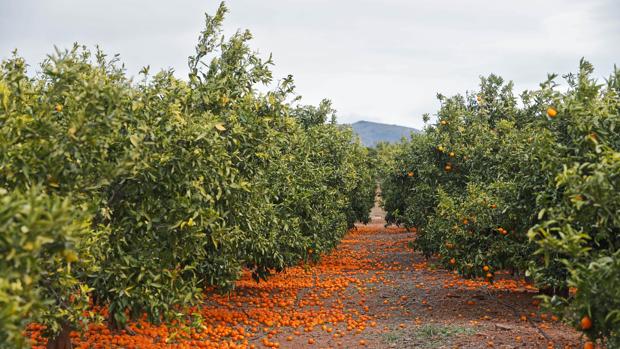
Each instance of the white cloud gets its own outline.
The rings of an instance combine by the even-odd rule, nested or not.
[[[515,81],[518,90],[535,87],[550,72],[566,73],[575,70],[579,59],[584,56],[595,64],[600,76],[608,75],[620,55],[620,23],[616,18],[620,10],[620,3],[615,0],[484,1],[430,0],[262,0],[232,0],[227,3],[231,11],[225,25],[228,33],[240,28],[249,28],[256,38],[252,45],[263,54],[274,53],[276,77],[294,74],[298,91],[307,103],[316,103],[323,98],[331,98],[343,122],[363,119],[421,127],[421,114],[437,111],[436,93],[453,94],[476,88],[479,76],[496,73]],[[100,44],[109,54],[120,53],[130,73],[135,74],[144,64],[156,69],[172,67],[181,75],[187,71],[186,63],[203,23],[203,12],[213,12],[219,3],[214,1],[112,0],[104,2],[76,0],[23,0],[0,2],[0,57],[7,57],[17,47],[31,65],[36,65],[53,46],[68,47],[75,41],[89,45]]]

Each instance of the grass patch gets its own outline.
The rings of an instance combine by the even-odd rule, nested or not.
[[[425,324],[415,329],[413,335],[416,340],[423,341],[425,346],[431,348],[438,346],[436,345],[444,344],[452,337],[460,335],[472,335],[477,332],[472,328],[454,325]]]
[[[447,338],[462,334],[471,335],[476,333],[472,328],[459,326],[447,325],[430,324],[426,324],[417,328],[414,332],[415,336],[420,339]]]
[[[410,345],[413,340],[419,347],[428,348],[434,348],[440,345],[445,345],[453,337],[461,335],[474,335],[476,332],[473,328],[455,325],[426,324],[411,330],[394,330],[383,334],[383,340],[390,345],[402,341],[407,343],[400,343]]]
[[[402,331],[390,331],[392,332],[384,333],[383,335],[384,341],[390,344],[395,342],[399,340],[403,335]]]

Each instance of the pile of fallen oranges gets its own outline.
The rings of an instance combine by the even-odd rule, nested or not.
[[[531,284],[511,277],[504,271],[497,271],[497,281],[490,283],[482,279],[470,280],[449,272],[436,270],[432,261],[420,260],[405,261],[387,258],[376,258],[372,256],[393,256],[399,253],[412,253],[411,235],[386,240],[384,234],[402,234],[406,229],[360,226],[348,233],[338,248],[330,254],[324,256],[318,264],[296,266],[276,275],[264,282],[256,283],[247,271],[237,283],[235,290],[227,295],[213,290],[205,291],[204,304],[186,309],[178,319],[164,324],[153,324],[143,319],[130,323],[125,330],[111,330],[104,324],[90,324],[82,331],[70,333],[75,348],[246,348],[333,347],[345,348],[372,346],[372,333],[387,333],[388,327],[376,325],[396,314],[405,314],[415,320],[411,323],[421,327],[425,321],[422,314],[411,314],[409,306],[410,295],[401,294],[396,298],[384,298],[381,303],[386,312],[377,315],[370,309],[376,285],[395,285],[397,281],[389,274],[395,271],[410,271],[415,274],[425,273],[424,279],[403,281],[413,282],[416,289],[423,289],[427,296],[416,301],[426,309],[431,309],[432,297],[428,290],[443,289],[459,292],[486,288],[490,291],[528,293],[537,291]],[[26,333],[36,349],[45,349],[46,340],[42,337],[43,325],[31,324]],[[547,328],[547,320],[558,321],[555,316],[540,314],[540,328]],[[522,312],[521,321],[537,318],[538,314]],[[102,317],[107,317],[107,308],[93,308]],[[467,298],[462,301],[469,306],[479,306],[477,301]],[[491,318],[481,314],[481,322]],[[397,329],[401,330],[407,326],[401,322]],[[373,236],[380,229],[383,237]],[[479,321],[471,321],[470,326],[476,326]],[[586,318],[584,327],[589,326]],[[452,297],[451,292],[444,297]]]
[[[336,339],[360,333],[373,324],[372,319],[362,302],[353,307],[345,303],[354,296],[350,292],[363,292],[363,283],[377,281],[376,277],[363,281],[354,275],[361,269],[372,270],[372,261],[367,258],[367,251],[347,248],[357,241],[356,236],[375,233],[376,229],[361,227],[349,233],[339,248],[315,265],[299,265],[274,276],[265,282],[255,283],[248,272],[238,281],[235,290],[229,294],[220,294],[213,290],[207,290],[203,306],[189,308],[180,319],[164,324],[149,323],[144,319],[130,323],[126,330],[112,331],[104,324],[91,324],[83,331],[70,333],[75,348],[254,348],[258,346],[277,348],[281,345],[275,338],[287,327],[294,329],[293,335],[298,336],[315,331],[323,331]],[[45,349],[46,340],[42,337],[43,325],[31,324],[25,333],[31,340],[35,349]],[[105,317],[107,309],[93,309]],[[387,231],[402,232],[401,228],[392,228]],[[304,340],[310,345],[314,344],[314,338]],[[294,341],[294,336],[287,336],[284,341]]]

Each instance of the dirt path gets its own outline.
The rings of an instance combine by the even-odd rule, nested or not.
[[[385,229],[381,223],[374,223],[351,233],[336,254],[358,253],[368,261],[361,269],[348,271],[347,276],[362,281],[355,288],[333,296],[344,300],[350,307],[344,309],[350,313],[368,315],[367,325],[362,332],[344,330],[345,336],[335,339],[320,331],[306,334],[289,347],[304,347],[306,337],[315,339],[319,347],[361,347],[360,340],[368,347],[375,348],[545,348],[551,344],[553,348],[580,347],[579,335],[569,328],[551,319],[550,315],[541,313],[534,300],[535,290],[527,284],[518,282],[500,274],[496,283],[492,286],[482,281],[467,281],[445,270],[438,269],[410,248],[415,234],[393,228]],[[285,339],[289,331],[285,330],[278,339]]]
[[[301,307],[297,306],[290,311],[302,321],[297,328],[295,323],[277,322],[282,313],[276,307],[274,316],[276,329],[264,328],[249,342],[257,347],[278,343],[281,348],[315,347],[320,348],[351,348],[358,347],[381,348],[560,348],[581,346],[579,334],[540,311],[534,298],[536,291],[533,287],[500,274],[496,283],[492,285],[482,281],[465,280],[446,270],[436,268],[411,248],[415,234],[396,227],[385,228],[384,213],[376,206],[371,213],[372,222],[368,226],[360,225],[347,236],[339,248],[318,265],[303,272],[295,268],[262,285],[272,293],[282,292],[280,285],[298,278],[316,280],[309,288],[294,282],[290,282],[295,299],[304,301]],[[248,290],[260,286],[247,283]],[[265,333],[272,336],[265,342]]]
[[[437,268],[412,249],[415,234],[396,227],[385,228],[381,210],[376,206],[371,213],[372,224],[359,226],[348,234],[340,246],[317,265],[295,267],[257,284],[246,275],[231,295],[219,295],[211,291],[206,294],[207,304],[190,310],[191,315],[171,325],[153,325],[146,322],[137,322],[128,326],[137,334],[111,333],[104,325],[92,325],[86,333],[72,333],[75,347],[90,348],[358,348],[545,348],[551,344],[554,348],[581,347],[580,339],[577,333],[540,312],[534,301],[535,289],[499,273],[493,286],[481,281],[464,280],[448,271]]]
[[[376,206],[371,213],[372,223],[366,226],[360,225],[348,235],[339,248],[303,277],[314,276],[319,282],[312,288],[296,290],[302,299],[309,297],[317,312],[316,324],[306,325],[302,332],[286,326],[279,328],[268,343],[279,343],[282,348],[315,347],[319,348],[354,347],[385,348],[561,348],[581,346],[579,335],[547,314],[541,313],[534,298],[536,291],[533,287],[500,274],[496,283],[492,285],[482,281],[465,280],[445,270],[438,269],[411,248],[415,234],[396,227],[385,228],[384,213]],[[322,311],[342,315],[338,320],[321,319]],[[259,335],[251,342],[258,347],[265,345],[264,338]],[[293,269],[289,275],[277,276],[285,279],[299,274]],[[346,288],[329,288],[331,284],[348,284]],[[305,313],[303,308],[294,311]]]

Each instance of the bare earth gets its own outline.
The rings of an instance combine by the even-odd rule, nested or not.
[[[274,275],[265,282],[255,283],[246,272],[233,292],[227,295],[208,290],[203,306],[193,307],[187,319],[172,326],[143,322],[130,324],[131,336],[121,332],[112,332],[103,325],[91,325],[88,332],[70,334],[77,348],[289,348],[577,348],[583,345],[581,335],[539,310],[534,297],[537,292],[532,286],[498,272],[494,284],[478,280],[466,280],[447,270],[438,267],[412,248],[416,233],[397,227],[384,227],[384,214],[378,206],[372,210],[370,225],[359,225],[348,233],[338,248],[314,265],[300,265]],[[44,348],[45,343],[38,332],[35,349]]]
[[[355,323],[325,323],[320,327],[299,331],[291,327],[280,327],[269,341],[280,343],[281,348],[355,348],[360,347],[379,348],[577,348],[584,344],[577,332],[540,311],[535,300],[536,290],[529,285],[500,274],[493,286],[483,281],[467,281],[446,270],[438,268],[411,248],[416,233],[393,227],[385,228],[382,209],[375,207],[371,213],[372,221],[368,226],[360,225],[347,236],[340,247],[327,260],[354,256],[361,264],[338,270],[319,268],[311,273],[321,281],[345,277],[359,281],[344,289],[333,291],[317,288],[298,291],[298,296],[321,293],[325,296],[316,303],[320,309],[333,309],[362,318]],[[258,334],[252,342],[257,348],[263,346],[264,337]]]

